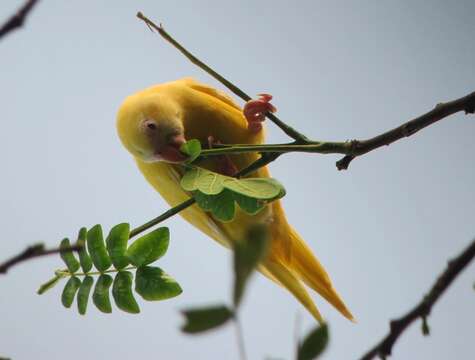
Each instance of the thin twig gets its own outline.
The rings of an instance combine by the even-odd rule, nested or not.
[[[78,245],[67,248],[57,248],[46,250],[43,244],[36,244],[29,247],[19,254],[13,257],[6,261],[2,264],[0,264],[0,274],[6,274],[11,267],[21,262],[29,260],[33,258],[54,254],[64,251],[78,251],[83,247]]]
[[[22,27],[26,18],[38,1],[39,0],[27,0],[22,7],[5,22],[0,28],[0,39],[8,33],[18,28]]]
[[[169,34],[165,30],[162,25],[158,26],[140,12],[138,12],[137,17],[146,23],[149,28],[154,29],[167,41],[173,45],[177,49],[194,64],[206,72],[220,82],[236,95],[245,101],[251,100],[250,96],[234,84],[225,78],[200,60],[179,43]],[[288,135],[298,142],[304,142],[309,140],[305,136],[285,123],[272,113],[268,112],[266,116]]]
[[[385,338],[361,358],[361,360],[370,360],[377,356],[384,357],[391,355],[392,347],[400,336],[412,322],[420,318],[425,322],[434,305],[449,286],[460,273],[470,262],[475,256],[475,239],[471,244],[459,255],[454,259],[449,261],[446,269],[438,278],[428,293],[423,298],[413,309],[399,319],[390,321],[390,331]]]

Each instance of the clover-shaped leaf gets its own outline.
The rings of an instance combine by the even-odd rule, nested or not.
[[[205,211],[209,211],[219,220],[224,222],[231,221],[234,217],[236,212],[235,207],[235,201],[243,211],[251,215],[254,215],[264,208],[267,203],[282,197],[285,195],[285,189],[279,182],[271,178],[249,178],[239,179],[223,175],[198,167],[194,167],[187,171],[181,180],[181,185],[184,190],[192,192],[195,199],[200,207]]]

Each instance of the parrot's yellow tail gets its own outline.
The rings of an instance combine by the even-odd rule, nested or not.
[[[323,267],[313,254],[311,250],[308,246],[295,230],[294,231],[289,225],[287,231],[283,232],[287,237],[286,241],[290,241],[287,246],[288,250],[287,256],[278,256],[283,254],[277,254],[277,248],[271,249],[268,258],[262,265],[272,276],[277,282],[291,292],[308,311],[321,323],[323,320],[318,310],[306,290],[301,281],[318,293],[337,309],[340,313],[351,321],[355,321],[353,316],[346,306],[341,298],[334,288],[328,275]]]

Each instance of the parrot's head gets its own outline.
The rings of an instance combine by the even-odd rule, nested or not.
[[[148,162],[164,161],[174,163],[182,162],[187,159],[187,155],[183,154],[180,150],[181,145],[185,143],[184,131],[182,117],[179,106],[168,98],[165,98],[159,94],[138,93],[127,98],[122,105],[119,110],[117,118],[117,128],[119,136],[123,144],[133,156],[143,161]]]

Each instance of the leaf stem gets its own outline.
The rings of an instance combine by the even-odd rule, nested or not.
[[[300,144],[296,142],[291,143],[275,144],[258,144],[254,145],[240,144],[221,144],[215,148],[202,150],[201,155],[204,156],[214,156],[226,154],[236,154],[253,152],[268,153],[266,152],[277,153],[302,152],[328,154],[353,154],[351,142],[309,142],[304,144]]]
[[[196,202],[194,198],[190,198],[182,203],[170,209],[162,214],[142,225],[134,229],[130,232],[129,239],[141,233],[162,222],[173,216],[192,205]]]
[[[237,342],[239,353],[240,360],[246,360],[247,358],[245,344],[242,326],[238,316],[237,317],[237,313],[235,313],[233,320],[234,321],[236,334]]]
[[[137,268],[134,266],[130,266],[119,270],[115,268],[101,272],[97,271],[84,273],[85,272],[80,272],[72,273],[70,272],[66,269],[62,270],[57,270],[55,271],[55,275],[63,277],[80,276],[97,275],[101,275],[107,273],[115,273],[121,271],[133,270]]]

